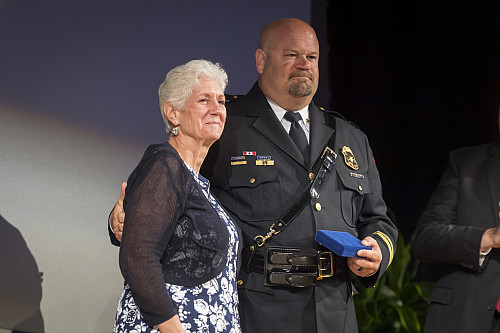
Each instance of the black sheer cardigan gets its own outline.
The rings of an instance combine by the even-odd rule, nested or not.
[[[218,275],[226,266],[229,236],[227,227],[204,195],[199,185],[174,148],[168,143],[149,146],[139,164],[129,177],[124,201],[125,217],[124,228],[119,258],[121,272],[130,287],[135,301],[140,309],[146,323],[152,326],[169,319],[178,312],[166,291],[165,282],[187,286],[196,286],[208,281]]]

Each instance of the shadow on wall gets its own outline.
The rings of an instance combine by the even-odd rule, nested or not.
[[[40,308],[42,296],[42,274],[39,270],[36,262],[19,230],[10,224],[0,215],[0,269],[2,273],[0,276],[0,310],[0,328],[10,329],[14,332],[34,332],[32,333],[44,332],[44,323]]]

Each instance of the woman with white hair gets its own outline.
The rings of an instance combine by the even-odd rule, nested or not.
[[[226,72],[218,65],[205,60],[193,60],[171,70],[159,89],[160,107],[169,137],[168,143],[149,146],[139,164],[129,177],[124,202],[126,216],[120,249],[120,268],[125,280],[125,288],[119,303],[113,332],[240,332],[236,286],[237,261],[239,249],[239,233],[228,215],[210,192],[208,180],[198,173],[210,146],[222,135],[226,117],[224,90],[228,82]]]

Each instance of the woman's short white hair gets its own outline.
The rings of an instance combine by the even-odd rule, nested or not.
[[[166,102],[170,102],[175,109],[184,110],[185,104],[191,94],[194,87],[200,84],[200,79],[207,80],[216,80],[224,91],[228,83],[228,76],[222,67],[218,63],[214,63],[201,59],[199,60],[192,60],[182,65],[176,67],[168,72],[164,81],[159,87],[158,91],[159,97],[159,104],[161,111],[162,117],[166,125],[166,131],[169,135],[173,126],[166,116],[163,109]]]

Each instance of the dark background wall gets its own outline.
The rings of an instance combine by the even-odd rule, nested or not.
[[[329,75],[330,108],[343,114],[368,134],[381,175],[385,199],[397,218],[399,226],[408,240],[429,197],[445,168],[448,152],[457,147],[498,140],[499,136],[500,50],[500,1],[449,0],[431,1],[330,1],[313,2],[313,24],[327,20],[319,28],[329,41],[328,72],[321,68],[322,81]]]

